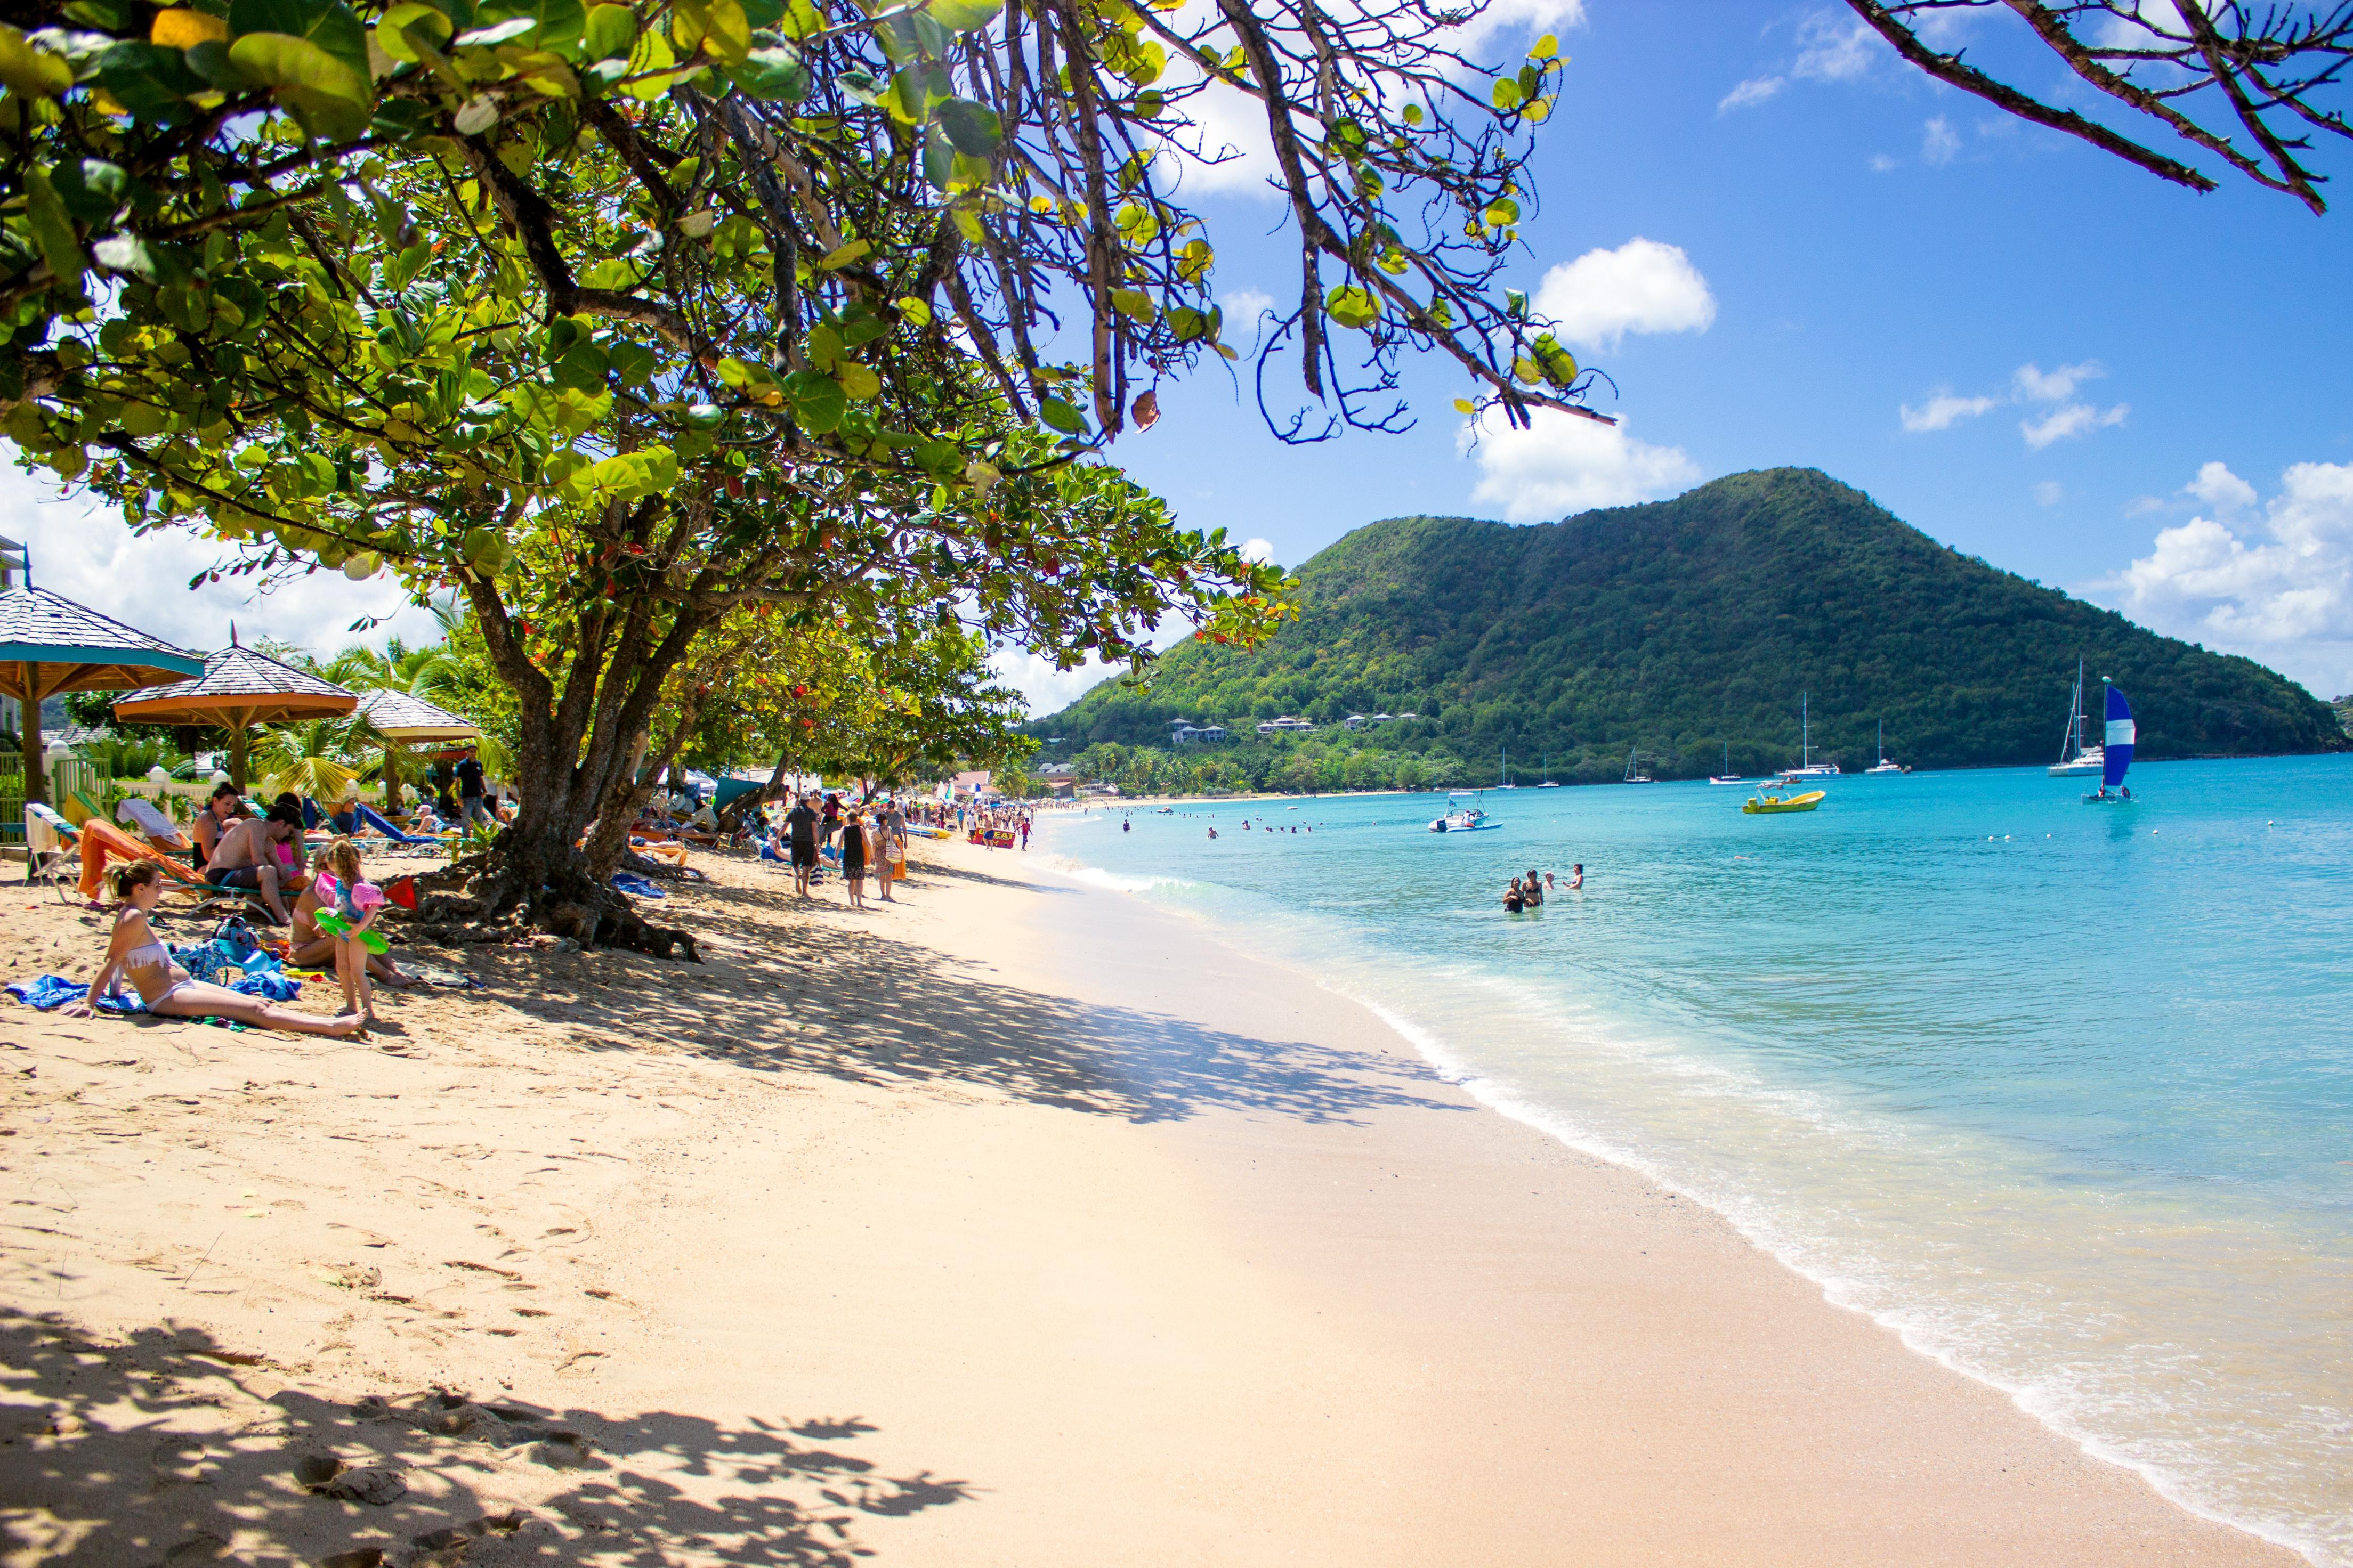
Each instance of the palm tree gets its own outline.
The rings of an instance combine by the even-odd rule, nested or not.
[[[264,774],[264,791],[271,795],[289,792],[330,805],[339,802],[362,772],[357,752],[362,743],[355,721],[350,719],[323,719],[300,723],[266,727],[258,732],[251,750],[252,764]]]

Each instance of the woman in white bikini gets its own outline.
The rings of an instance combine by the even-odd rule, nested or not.
[[[310,1034],[345,1036],[359,1031],[364,1021],[356,1012],[330,1018],[297,1012],[214,984],[195,981],[172,961],[167,947],[154,935],[147,919],[164,891],[159,868],[144,860],[117,866],[109,874],[111,888],[121,903],[105,962],[84,1000],[62,1010],[67,1016],[90,1016],[100,995],[116,993],[121,981],[127,979],[154,1016],[186,1017],[219,1016],[259,1026]]]

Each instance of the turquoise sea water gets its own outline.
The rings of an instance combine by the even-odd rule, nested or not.
[[[2324,1564],[2353,1563],[2353,757],[2142,764],[2132,807],[2084,806],[2084,781],[2016,770],[1839,779],[1813,815],[1745,817],[1746,789],[1683,784],[1488,793],[1499,831],[1431,836],[1440,796],[1343,797],[1187,807],[1049,820],[1039,847],[1082,876],[1187,913],[1377,1009],[1437,1063],[1503,1109],[1703,1199],[1844,1303],[1899,1328],[1914,1346],[2012,1392],[2024,1406],[2103,1455],[2140,1468],[2182,1502],[2296,1546]],[[1588,882],[1530,916],[1501,911],[1502,885],[1531,866],[1566,876],[1581,860]]]

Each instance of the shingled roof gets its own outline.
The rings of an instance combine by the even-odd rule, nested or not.
[[[179,648],[47,590],[19,586],[0,593],[0,691],[22,700],[36,701],[58,691],[135,689],[196,675],[206,668],[202,657]]]
[[[236,643],[206,657],[201,677],[145,691],[113,704],[117,718],[136,722],[173,724],[226,724],[236,726],[345,715],[356,709],[359,697],[346,689]]]
[[[381,689],[366,692],[360,700],[358,711],[378,733],[394,740],[469,739],[480,735],[480,726],[433,703],[401,690]]]

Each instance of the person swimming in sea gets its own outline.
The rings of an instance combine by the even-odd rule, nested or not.
[[[1525,901],[1522,886],[1518,879],[1514,879],[1508,886],[1502,901],[1504,911],[1514,913],[1522,912],[1525,907]]]
[[[1581,863],[1573,865],[1570,887],[1572,890],[1581,889],[1584,878],[1584,869]]]
[[[1541,906],[1545,898],[1544,890],[1540,884],[1538,873],[1535,868],[1530,868],[1526,874],[1523,888],[1523,900],[1530,908]]]

